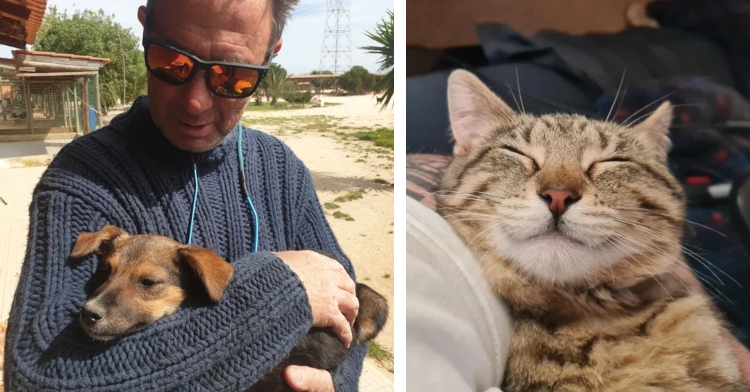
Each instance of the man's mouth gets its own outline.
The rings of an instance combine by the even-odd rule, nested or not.
[[[205,123],[189,122],[178,119],[178,123],[179,122],[184,126],[192,130],[200,130],[206,127],[211,124],[211,122]]]

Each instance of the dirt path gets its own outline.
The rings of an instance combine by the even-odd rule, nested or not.
[[[393,248],[393,149],[377,147],[370,141],[349,140],[347,135],[368,129],[387,128],[393,129],[393,112],[391,108],[381,111],[375,104],[375,99],[367,96],[324,98],[328,102],[337,102],[337,106],[266,112],[246,112],[243,122],[249,126],[276,135],[291,147],[312,172],[318,195],[332,228],[344,250],[353,262],[359,282],[368,284],[387,298],[393,315],[393,289],[394,283]],[[393,353],[393,318],[375,341],[388,351]]]

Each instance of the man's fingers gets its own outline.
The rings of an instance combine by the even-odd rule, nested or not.
[[[290,366],[285,369],[285,379],[287,383],[294,391],[301,392],[334,392],[333,380],[329,372],[324,370],[301,366]]]
[[[339,280],[338,285],[339,288],[352,294],[356,294],[356,285],[355,283],[342,267],[341,270],[342,275]]]
[[[334,317],[333,322],[330,326],[333,331],[339,338],[345,347],[349,347],[353,338],[351,331],[351,327],[348,321],[344,316],[344,315],[339,313],[338,316]]]
[[[341,292],[338,299],[339,307],[340,312],[343,314],[348,321],[350,326],[353,325],[357,315],[358,314],[359,304],[358,298],[355,296],[345,292]]]

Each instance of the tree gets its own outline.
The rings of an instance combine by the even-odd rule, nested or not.
[[[275,105],[278,99],[284,91],[285,85],[287,82],[287,72],[284,68],[274,62],[270,67],[264,79],[260,84],[259,88],[263,89],[265,95],[270,101],[271,105]]]
[[[316,94],[320,93],[322,90],[329,89],[333,88],[334,84],[333,79],[329,78],[316,78],[318,79],[313,79],[311,83],[315,90]],[[330,71],[325,71],[313,70],[310,75],[330,75],[333,73]]]
[[[45,16],[32,49],[37,50],[108,58],[112,61],[100,71],[100,81],[101,101],[104,109],[113,106],[118,98],[125,103],[146,92],[147,87],[145,66],[139,40],[130,28],[126,29],[114,20],[114,15],[106,15],[104,11],[80,10],[71,15],[66,12],[60,13],[55,6],[50,6]]]
[[[378,54],[381,56],[378,62],[380,65],[378,72],[386,72],[384,76],[378,79],[374,87],[374,91],[384,93],[376,100],[382,104],[381,110],[389,105],[392,99],[394,92],[394,12],[389,10],[387,13],[388,19],[381,19],[380,23],[376,25],[374,32],[366,32],[365,35],[372,40],[376,42],[376,45],[362,47],[361,49],[365,50],[369,53]]]
[[[355,66],[340,76],[338,86],[351,93],[358,94],[364,94],[370,92],[375,85],[375,75],[370,73],[368,70],[361,66]]]

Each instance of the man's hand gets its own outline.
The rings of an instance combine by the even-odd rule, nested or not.
[[[356,296],[356,285],[339,262],[316,252],[306,250],[298,251],[272,252],[288,265],[298,276],[305,287],[312,310],[314,327],[330,327],[346,347],[350,346],[352,339],[351,327],[358,313],[359,302]]]
[[[285,379],[287,383],[294,391],[301,392],[335,392],[333,381],[329,371],[302,366],[288,366],[285,371]]]

